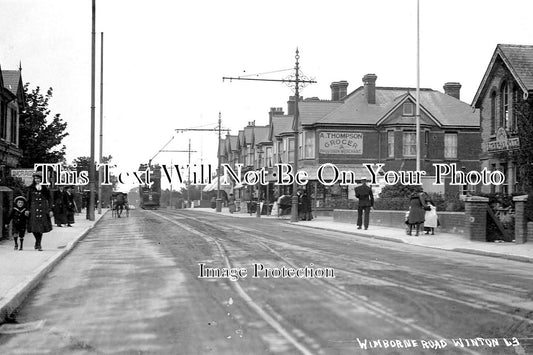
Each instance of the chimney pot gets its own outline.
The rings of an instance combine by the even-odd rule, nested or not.
[[[443,85],[444,90],[444,93],[457,99],[460,100],[460,90],[462,86],[459,82],[448,82]]]
[[[349,84],[347,81],[343,80],[342,81],[336,82],[332,82],[330,86],[331,90],[331,100],[334,101],[338,101],[347,95],[347,88]]]
[[[375,82],[376,84],[377,76],[374,74],[366,74],[362,79],[362,80],[364,84],[364,92],[367,98],[367,102],[370,104],[375,104],[376,102],[376,87]]]

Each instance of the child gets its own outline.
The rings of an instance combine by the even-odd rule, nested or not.
[[[14,250],[23,251],[23,242],[26,229],[27,218],[25,214],[26,210],[25,205],[26,200],[23,196],[19,196],[14,199],[15,205],[9,214],[6,223],[6,229],[9,223],[13,220],[13,228],[15,247],[14,245]],[[17,239],[20,239],[20,248],[17,242]]]
[[[409,210],[405,212],[405,217],[406,233],[408,236],[411,232],[411,228],[412,228],[410,224],[409,223],[409,219],[410,207]]]
[[[424,226],[425,234],[428,235],[431,231],[431,235],[434,235],[434,231],[436,227],[437,229],[438,223],[438,218],[436,210],[436,206],[434,205],[433,201],[428,201],[428,206],[431,208],[425,212],[425,219]]]

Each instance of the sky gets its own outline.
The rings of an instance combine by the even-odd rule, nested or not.
[[[286,79],[295,65],[295,49],[299,49],[301,73],[318,82],[304,88],[300,96],[331,99],[330,82],[345,80],[349,82],[348,93],[362,85],[362,77],[369,72],[377,75],[377,86],[416,86],[416,0],[342,0],[329,2],[312,0],[230,1],[96,0],[96,158],[98,154],[100,106],[100,33],[104,32],[103,93],[103,155],[112,155],[117,171],[132,171],[155,156],[154,164],[188,164],[188,154],[183,152],[159,152],[168,141],[172,140],[164,150],[187,150],[191,139],[191,164],[216,164],[217,133],[209,131],[176,133],[174,129],[199,128],[215,129],[220,112],[223,126],[235,134],[252,120],[258,125],[267,125],[270,107],[282,107],[286,112],[288,98],[294,91],[283,83],[242,81],[222,82],[222,77],[264,73],[255,78]],[[91,0],[1,0],[0,5],[0,66],[5,70],[18,68],[21,62],[23,81],[33,87],[54,88],[54,95],[50,102],[51,116],[57,112],[68,125],[69,136],[64,140],[69,164],[76,156],[90,156],[91,97]],[[461,82],[461,100],[471,103],[497,44],[533,44],[532,2],[528,0],[420,0],[420,86],[442,91],[445,82]]]

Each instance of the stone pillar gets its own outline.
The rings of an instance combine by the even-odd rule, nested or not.
[[[465,227],[466,235],[469,236],[470,240],[481,241],[486,241],[487,231],[486,232],[487,218],[488,198],[477,196],[473,196],[471,197],[467,197],[465,201]]]
[[[527,240],[527,223],[525,213],[525,205],[527,201],[528,195],[524,195],[518,196],[513,197],[513,201],[515,205],[515,242],[519,244],[525,243]]]

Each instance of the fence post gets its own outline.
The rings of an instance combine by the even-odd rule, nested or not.
[[[477,196],[466,197],[465,204],[465,225],[466,235],[469,236],[470,240],[481,241],[487,241],[487,218],[488,198]]]
[[[526,243],[527,239],[527,223],[525,213],[525,205],[527,201],[528,195],[517,196],[513,197],[513,201],[515,205],[515,242],[518,244]]]

